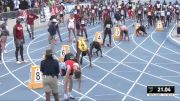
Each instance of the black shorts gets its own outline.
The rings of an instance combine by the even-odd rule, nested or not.
[[[81,24],[81,27],[85,27],[85,24]]]
[[[60,14],[60,17],[63,17],[63,14]]]
[[[76,29],[79,30],[80,30],[80,24],[76,23]]]

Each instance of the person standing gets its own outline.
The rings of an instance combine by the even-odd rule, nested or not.
[[[71,36],[71,30],[74,35],[75,40],[77,41],[76,35],[75,32],[75,19],[73,14],[70,14],[70,18],[68,20],[67,26],[68,24],[67,28],[68,26],[68,38],[69,40],[67,41],[71,42],[72,41]]]
[[[0,41],[1,47],[1,51],[5,53],[7,53],[7,51],[5,49],[6,42],[7,40],[7,36],[9,36],[9,33],[7,25],[7,20],[9,19],[5,18],[2,20],[4,20],[4,24],[3,22],[0,26],[1,35],[0,33],[1,39],[1,43]]]
[[[45,59],[41,61],[40,68],[40,70],[43,74],[43,83],[46,96],[46,101],[50,101],[51,91],[54,97],[55,101],[59,101],[58,88],[58,76],[60,72],[59,68],[59,64],[58,61],[53,58],[53,53],[51,49],[48,49],[46,50]]]
[[[0,62],[1,60],[2,49],[1,44],[0,45]],[[1,42],[1,35],[0,37],[0,44]]]
[[[64,79],[64,99],[67,100],[70,98],[71,99],[75,99],[72,94],[73,82],[73,74],[79,72],[80,74],[79,70],[80,71],[78,63],[77,63],[73,60],[70,59],[70,60],[65,61],[66,67],[66,73]],[[69,91],[68,88],[68,83],[69,85]],[[79,83],[80,85],[80,81],[81,81],[80,79]],[[80,92],[80,87],[79,90]]]
[[[19,9],[24,10],[29,8],[28,2],[25,0],[21,0],[19,5]]]
[[[56,25],[58,21],[56,19],[52,19],[52,21],[51,21],[48,29],[49,35],[49,42],[51,45],[51,47],[52,51],[54,49],[54,45],[56,44],[55,34],[56,36],[57,29]]]
[[[29,10],[27,14],[27,22],[26,20],[27,24],[27,30],[29,34],[30,39],[34,39],[34,21],[39,18],[36,14],[34,14],[32,10]]]
[[[26,62],[25,60],[24,62],[23,51],[23,45],[25,42],[24,36],[23,27],[20,23],[21,22],[20,19],[17,19],[16,22],[16,24],[13,29],[14,43],[16,48],[15,53],[16,59],[16,63],[19,64]],[[18,52],[20,51],[21,61],[22,59],[21,63],[18,59]]]
[[[108,16],[104,23],[104,35],[103,42],[102,46],[104,46],[105,40],[107,35],[109,35],[109,45],[107,45],[111,47],[111,38],[112,34],[111,29],[113,25],[112,21],[110,16]]]
[[[19,0],[14,0],[14,9],[16,12],[19,8],[20,3]]]

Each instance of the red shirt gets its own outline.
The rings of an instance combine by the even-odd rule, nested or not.
[[[71,72],[70,74],[73,74],[74,68],[73,69],[73,64],[76,63],[72,60],[67,60],[66,63],[66,68],[69,64]]]
[[[80,23],[81,16],[79,15],[81,14],[75,14],[74,17],[76,21],[76,23]]]
[[[37,17],[39,16],[34,15],[36,14],[31,13],[27,15],[27,24],[32,25],[34,25],[34,20],[39,18]]]
[[[15,29],[16,35],[14,36],[18,39],[23,39],[24,38],[23,27],[21,24],[17,24],[15,25]]]

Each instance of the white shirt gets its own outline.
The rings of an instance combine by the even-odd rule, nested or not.
[[[165,11],[161,11],[161,16],[165,16]]]
[[[14,0],[14,8],[17,9],[19,8],[19,4],[20,4],[19,0]]]

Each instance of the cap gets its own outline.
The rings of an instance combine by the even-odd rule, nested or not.
[[[21,19],[19,18],[17,18],[16,21],[16,23],[21,23]]]
[[[46,55],[52,55],[53,53],[51,49],[47,49],[46,52],[45,56]]]

